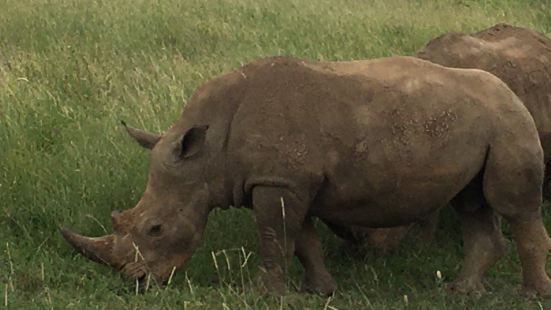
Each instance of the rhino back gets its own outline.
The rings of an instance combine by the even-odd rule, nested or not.
[[[502,24],[498,24],[490,28],[471,35],[448,33],[429,42],[425,48],[417,53],[417,57],[449,67],[482,69],[495,75],[505,82],[523,102],[530,112],[535,121],[546,156],[546,161],[551,158],[551,40],[543,35],[529,29]]]
[[[410,57],[396,57],[381,60],[325,63],[314,63],[288,58],[275,58],[244,72],[250,81],[234,116],[228,151],[233,165],[246,182],[245,191],[258,184],[276,184],[308,191],[318,201],[312,212],[325,213],[349,208],[348,215],[360,205],[370,206],[377,211],[379,218],[362,210],[360,216],[383,222],[390,218],[398,222],[401,218],[408,219],[447,202],[479,172],[483,164],[487,148],[496,132],[503,127],[524,128],[530,133],[530,116],[519,100],[512,101],[513,93],[494,76],[478,70],[449,69]],[[409,212],[379,207],[401,204],[420,205]],[[506,120],[495,117],[502,109],[513,115]]]

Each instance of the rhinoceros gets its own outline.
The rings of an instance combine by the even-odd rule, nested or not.
[[[544,152],[544,160],[546,164],[551,158],[551,40],[543,35],[530,29],[504,24],[498,24],[489,28],[470,35],[452,32],[440,36],[430,41],[425,48],[417,53],[416,57],[449,67],[464,68],[474,68],[487,71],[497,76],[509,86],[523,102],[533,117],[537,128]],[[356,227],[343,227],[335,226],[331,227],[337,234],[348,241],[353,245],[359,245],[365,243],[384,250],[391,250],[397,247],[412,225],[407,225],[402,227],[379,229],[368,229]],[[433,241],[439,217],[439,211],[428,216],[420,222],[421,226],[420,237],[425,241]],[[543,187],[545,198],[551,197],[549,182],[551,175],[551,165],[546,165],[546,170]]]
[[[504,253],[504,240],[496,221],[496,214],[503,216],[510,224],[521,260],[524,290],[546,296],[551,295],[551,281],[545,271],[547,252],[551,245],[541,214],[541,186],[543,178],[543,154],[535,124],[521,101],[501,80],[484,71],[448,68],[412,57],[394,57],[362,61],[316,62],[286,57],[273,57],[255,61],[206,83],[194,94],[178,121],[161,136],[134,129],[128,130],[143,146],[152,149],[148,180],[144,194],[133,209],[112,213],[113,234],[90,238],[63,228],[62,234],[74,248],[92,260],[110,265],[128,277],[142,279],[148,275],[162,284],[175,269],[182,267],[199,245],[210,211],[217,207],[244,206],[252,209],[258,228],[262,261],[259,277],[268,293],[283,294],[286,290],[284,278],[288,261],[296,254],[305,270],[304,289],[328,295],[336,289],[335,281],[325,267],[322,246],[311,218],[318,218],[330,224],[375,227],[396,226],[418,220],[454,199],[464,227],[465,256],[463,268],[454,286],[463,291],[480,291],[482,274]]]

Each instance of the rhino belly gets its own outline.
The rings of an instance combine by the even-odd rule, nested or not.
[[[414,165],[408,165],[400,166],[400,161],[395,161],[395,165],[387,164],[357,163],[349,169],[340,169],[337,173],[327,174],[327,180],[321,188],[314,206],[312,213],[323,219],[336,223],[374,227],[390,227],[414,222],[423,218],[428,214],[448,204],[480,171],[483,167],[487,148],[480,145],[470,152],[466,150],[460,154],[451,154],[430,160],[417,159]]]

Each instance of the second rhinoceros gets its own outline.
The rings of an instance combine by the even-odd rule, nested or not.
[[[448,67],[463,68],[474,68],[487,71],[497,76],[509,86],[522,101],[532,115],[536,125],[544,152],[544,162],[548,163],[551,158],[551,39],[530,29],[504,24],[498,24],[471,35],[452,32],[440,36],[430,41],[422,50],[417,53],[416,57]],[[379,229],[369,229],[354,227],[332,226],[333,230],[342,237],[356,245],[364,242],[385,250],[396,248],[411,226],[407,225],[402,227]],[[421,232],[422,239],[427,240],[434,239],[439,213],[437,212],[420,221],[422,227]],[[547,165],[543,187],[545,197],[551,197],[551,189],[549,185],[551,177],[551,165]]]
[[[258,226],[262,264],[260,278],[269,291],[283,294],[285,266],[295,253],[305,269],[304,288],[326,294],[335,291],[335,282],[325,267],[322,246],[311,220],[316,217],[328,223],[374,227],[394,226],[415,221],[449,202],[455,196],[464,227],[465,261],[455,286],[465,291],[482,290],[482,275],[504,252],[504,240],[495,220],[496,213],[509,220],[521,260],[524,289],[544,296],[551,295],[551,282],[545,271],[547,253],[551,243],[543,223],[540,209],[543,174],[543,154],[534,122],[523,104],[505,84],[493,75],[479,70],[450,69],[411,57],[395,57],[364,61],[336,62],[313,62],[285,57],[274,57],[253,62],[233,72],[214,79],[202,86],[194,95],[178,121],[162,136],[129,130],[141,144],[152,149],[148,182],[143,196],[134,208],[112,214],[113,234],[95,238],[86,237],[65,229],[61,232],[72,246],[90,259],[110,265],[129,277],[140,279],[150,275],[159,282],[166,281],[173,270],[184,265],[199,245],[210,211],[217,207],[244,206],[252,209]]]

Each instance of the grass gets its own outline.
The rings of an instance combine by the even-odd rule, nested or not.
[[[551,8],[547,0],[437,0],[370,0],[289,0],[267,1],[241,0],[154,0],[83,1],[71,0],[0,0],[0,241],[0,304],[9,308],[258,308],[319,308],[332,309],[369,308],[522,308],[533,309],[551,307],[546,301],[523,299],[517,293],[520,273],[517,255],[512,251],[489,272],[486,283],[491,293],[479,297],[447,294],[442,283],[455,277],[461,260],[461,244],[458,223],[449,210],[435,245],[419,246],[409,239],[396,254],[382,257],[369,250],[358,257],[346,253],[336,238],[320,225],[327,253],[327,263],[339,285],[339,291],[332,299],[292,292],[281,300],[256,294],[250,284],[258,265],[257,242],[250,212],[242,210],[216,211],[211,216],[203,244],[185,269],[177,272],[167,288],[153,287],[143,294],[135,294],[133,284],[124,282],[107,268],[94,264],[75,254],[61,238],[57,230],[60,225],[69,225],[85,233],[100,235],[110,228],[108,215],[111,210],[130,208],[139,199],[146,180],[148,154],[129,140],[118,124],[122,119],[134,126],[161,132],[176,119],[195,89],[206,80],[258,57],[277,54],[329,60],[359,59],[413,53],[430,39],[446,31],[471,32],[502,22],[526,26],[551,35]],[[300,284],[300,268],[296,262],[291,267],[290,287]],[[444,279],[434,276],[440,270]]]

